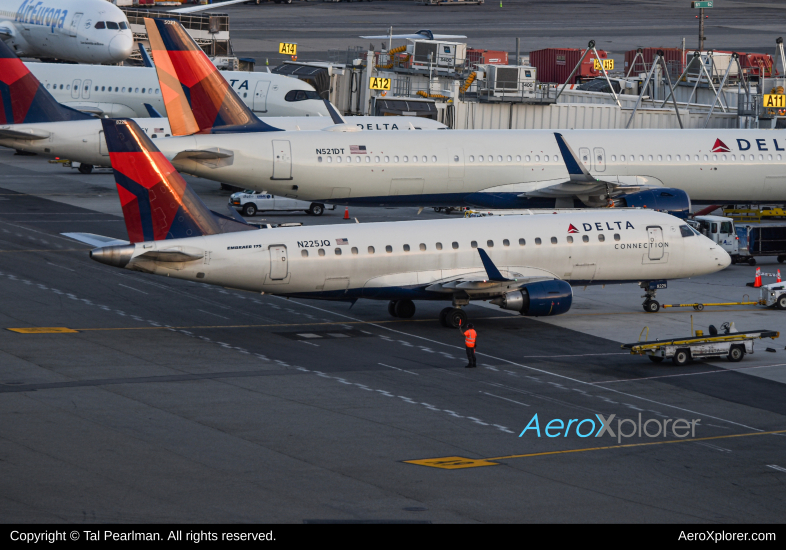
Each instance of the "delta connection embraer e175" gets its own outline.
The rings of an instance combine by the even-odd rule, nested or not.
[[[500,307],[531,316],[559,315],[569,310],[573,298],[570,283],[590,284],[656,281],[715,273],[729,265],[730,257],[723,249],[671,215],[642,209],[589,210],[549,215],[297,227],[262,230],[208,210],[183,179],[132,120],[102,120],[130,241],[85,234],[66,234],[78,240],[100,247],[90,252],[93,259],[109,265],[176,278],[283,296],[351,301],[363,298],[390,301],[390,312],[397,317],[411,317],[415,312],[414,300],[438,300],[452,302],[439,316],[445,326],[457,326],[468,318],[462,308],[473,300],[489,300]],[[649,301],[644,309],[657,311],[657,302]]]
[[[692,200],[700,202],[786,201],[786,167],[780,152],[786,148],[786,139],[776,132],[760,130],[569,130],[557,133],[547,130],[453,130],[436,134],[430,132],[375,134],[344,132],[340,125],[326,129],[336,131],[291,133],[260,123],[230,90],[226,95],[209,60],[180,25],[160,20],[145,20],[174,137],[156,141],[157,146],[181,171],[214,180],[294,198],[339,204],[436,206],[467,205],[494,208],[543,208],[585,206],[645,206],[686,215]],[[177,158],[183,150],[203,152],[202,157]],[[208,157],[211,151],[221,151],[222,163]],[[737,151],[721,144],[739,145]]]
[[[92,116],[59,104],[4,43],[0,43],[0,145],[34,153],[65,158],[80,163],[79,170],[84,173],[91,173],[93,166],[108,166],[110,162],[100,120]],[[326,101],[323,108],[334,117],[284,117],[275,119],[277,125],[292,130],[319,129],[345,122]],[[146,118],[135,120],[147,135],[153,137],[170,135],[170,127],[167,118]],[[390,117],[353,117],[352,122],[363,126],[390,125]],[[408,127],[415,128],[415,124],[422,125],[424,120],[413,117],[397,117],[402,130]],[[179,158],[185,158],[193,154],[201,157],[202,152],[181,152]],[[13,122],[17,124],[2,125],[6,122]],[[215,162],[215,153],[209,155]]]
[[[125,15],[119,8],[105,0],[0,0],[0,39],[6,41],[18,56],[45,58],[57,58],[62,60],[89,63],[116,63],[124,61],[131,53],[134,40]],[[172,13],[190,13],[237,3],[244,0],[233,0],[225,3],[175,9]]]

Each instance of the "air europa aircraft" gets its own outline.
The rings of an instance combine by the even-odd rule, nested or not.
[[[80,163],[79,170],[84,173],[90,173],[94,166],[109,166],[109,157],[100,120],[89,114],[61,105],[4,43],[0,42],[0,145],[38,154],[66,158]],[[153,118],[134,119],[149,137],[167,136],[171,132],[168,120],[161,117],[153,105],[145,104]],[[276,119],[276,124],[292,130],[320,129],[336,123],[329,117],[286,117],[282,119]],[[422,119],[411,117],[400,117],[402,129],[420,124]],[[367,124],[382,124],[381,117],[356,117],[352,120]],[[327,102],[319,102],[327,114],[333,109]],[[182,152],[180,158],[190,156],[190,152]]]
[[[87,234],[66,234],[74,239],[97,246],[90,258],[108,265],[182,279],[283,296],[351,301],[363,298],[389,301],[390,314],[407,319],[415,314],[414,300],[438,300],[452,303],[439,314],[444,326],[455,326],[468,320],[463,308],[473,300],[490,300],[493,304],[531,316],[557,315],[568,311],[572,302],[571,283],[589,284],[656,281],[713,273],[729,265],[730,257],[720,247],[671,215],[642,209],[588,210],[564,214],[445,220],[260,229],[208,210],[170,163],[132,120],[102,120],[128,233],[129,242]],[[647,311],[657,311],[657,302],[650,300],[644,304]]]
[[[351,205],[467,205],[491,208],[561,208],[579,206],[643,206],[687,215],[691,203],[778,201],[786,200],[785,138],[777,132],[762,130],[565,130],[557,133],[547,130],[453,130],[436,134],[379,135],[352,133],[350,128],[339,124],[324,131],[294,134],[260,123],[226,87],[199,48],[176,21],[146,20],[167,108],[174,136],[156,144],[181,172],[295,198]],[[205,152],[203,157],[180,160],[176,156],[184,150]],[[221,151],[222,163],[210,159],[208,151]]]

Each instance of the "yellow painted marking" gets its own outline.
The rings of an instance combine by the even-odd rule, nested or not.
[[[677,443],[695,442],[743,437],[786,433],[786,430],[775,430],[777,431],[757,432],[717,436],[701,438],[684,439],[627,444],[598,447],[545,452],[503,456],[480,459],[472,459],[460,457],[446,457],[403,461],[407,463],[446,469],[469,468],[479,466],[497,465],[497,461],[507,460],[511,459],[586,452],[658,445]]]
[[[606,71],[614,71],[614,59],[603,59],[602,62],[603,62],[602,67]],[[597,59],[593,59],[593,67],[595,71],[601,71],[601,65]]]
[[[391,80],[392,79],[388,78],[370,77],[370,89],[375,90],[382,90],[389,91],[391,88]]]
[[[292,55],[297,55],[297,43],[283,43],[283,42],[279,44],[279,54]]]
[[[26,328],[8,328],[7,330],[18,333],[25,334],[41,334],[64,333],[77,333],[80,331],[64,327],[30,327]]]
[[[407,463],[443,469],[459,469],[500,465],[497,463],[482,459],[473,459],[462,457],[443,457],[440,458],[403,461]]]

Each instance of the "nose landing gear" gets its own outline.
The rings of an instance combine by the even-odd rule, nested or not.
[[[658,312],[660,308],[660,304],[654,299],[658,288],[665,288],[665,282],[651,282],[648,281],[642,282],[639,285],[646,293],[641,297],[645,299],[642,305],[645,312],[650,313],[654,313]]]

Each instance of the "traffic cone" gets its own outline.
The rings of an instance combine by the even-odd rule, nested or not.
[[[755,278],[753,286],[755,288],[759,288],[762,286],[761,273],[761,268],[757,267]]]
[[[777,278],[776,283],[781,283],[781,276],[779,268],[777,271]]]
[[[348,207],[345,207],[345,211],[343,219],[345,220],[349,220],[350,219],[348,209]]]

